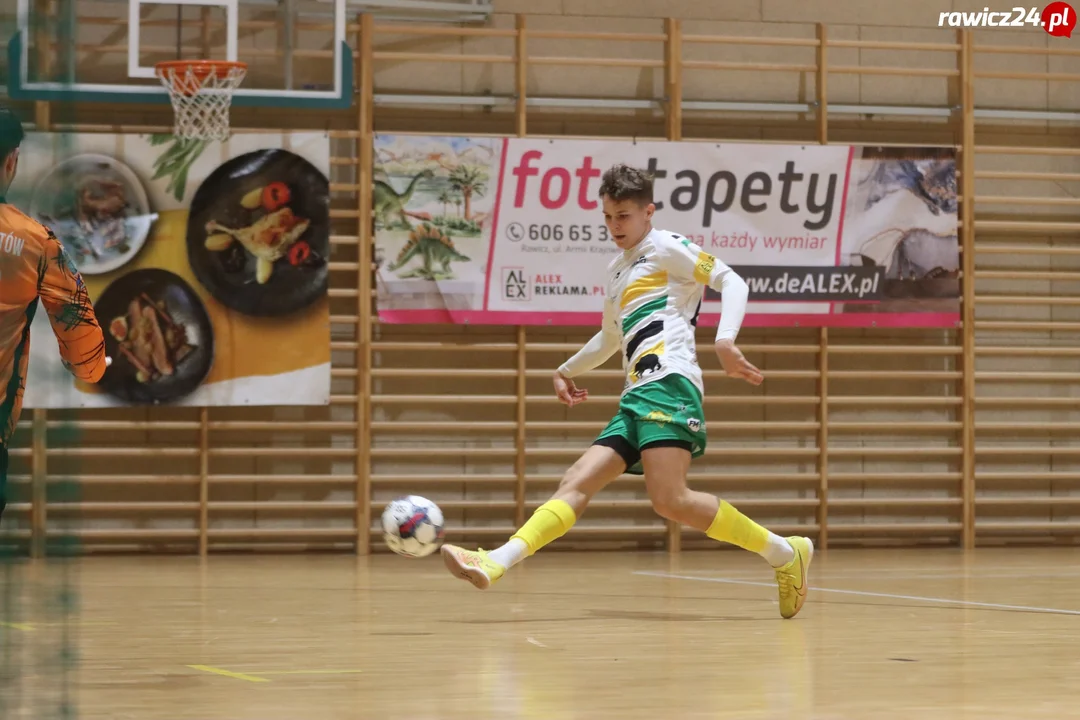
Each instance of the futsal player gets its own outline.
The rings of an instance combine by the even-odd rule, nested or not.
[[[472,551],[448,544],[441,548],[445,564],[454,575],[486,590],[512,567],[570,530],[595,494],[625,472],[642,475],[654,509],[663,517],[760,555],[772,566],[779,589],[780,616],[794,618],[805,602],[813,544],[807,537],[779,537],[716,496],[688,489],[686,481],[691,461],[706,452],[702,373],[696,359],[695,330],[705,285],[721,292],[722,310],[714,347],[726,375],[759,386],[764,375],[745,358],[734,343],[744,317],[749,292],[746,283],[730,267],[681,236],[652,227],[654,213],[652,177],[642,170],[618,164],[604,174],[599,192],[608,231],[622,252],[609,263],[601,329],[586,345],[557,369],[552,380],[557,397],[570,408],[588,399],[588,391],[577,387],[573,379],[605,362],[614,353],[620,350],[625,382],[616,414],[583,455],[567,471],[556,491],[503,546],[491,551]]]
[[[22,213],[6,201],[5,197],[15,177],[24,133],[19,119],[8,109],[0,106],[0,518],[6,505],[6,482],[8,463],[8,445],[20,415],[29,356],[30,330],[40,299],[56,336],[63,365],[76,377],[89,382],[99,381],[110,361],[105,354],[103,335],[81,276],[57,239],[49,229]]]

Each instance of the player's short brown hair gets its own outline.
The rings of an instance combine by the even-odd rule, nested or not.
[[[643,207],[653,202],[653,178],[647,171],[624,164],[616,164],[606,171],[603,175],[599,193],[601,197],[607,197],[617,202],[628,200],[633,200]]]
[[[4,106],[0,105],[0,161],[5,160],[13,151],[19,147],[25,138],[25,134],[21,122],[14,112]]]

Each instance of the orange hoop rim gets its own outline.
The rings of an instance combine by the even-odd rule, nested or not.
[[[213,75],[220,77],[226,76],[233,69],[247,70],[247,64],[243,62],[231,61],[203,60],[174,60],[155,63],[155,68],[160,77],[166,70],[190,70],[201,79]]]

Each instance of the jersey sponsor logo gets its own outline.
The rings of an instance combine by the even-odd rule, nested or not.
[[[702,251],[699,254],[697,262],[694,269],[694,277],[699,283],[708,284],[711,274],[715,267],[715,257]]]
[[[636,363],[632,372],[631,376],[635,382],[645,376],[654,372],[658,372],[662,369],[659,354],[650,352],[642,356]]]
[[[647,422],[654,422],[662,427],[667,424],[673,422],[673,419],[671,415],[658,410],[654,410],[645,415],[642,419]]]
[[[691,431],[696,432],[700,430],[702,425],[701,421],[696,418],[688,418],[686,422],[688,427]]]

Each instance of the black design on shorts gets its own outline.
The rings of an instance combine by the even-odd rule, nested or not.
[[[635,378],[640,378],[651,372],[658,372],[661,368],[660,357],[654,353],[650,353],[641,357],[635,365],[633,370]]]
[[[631,360],[637,350],[644,341],[661,333],[663,329],[664,324],[663,320],[654,320],[642,328],[629,342],[627,346],[626,353],[627,362]]]

